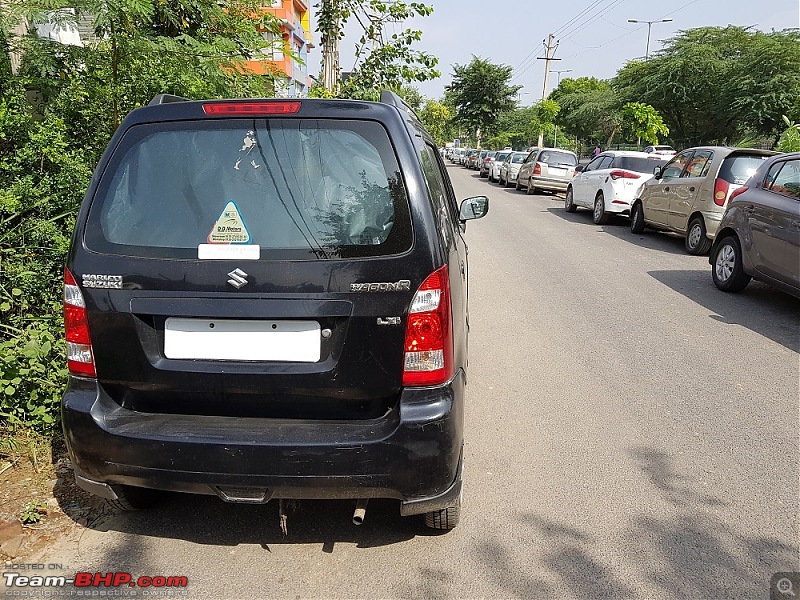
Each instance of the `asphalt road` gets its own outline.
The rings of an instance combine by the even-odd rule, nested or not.
[[[363,527],[351,526],[352,505],[345,502],[305,502],[288,520],[288,538],[279,531],[276,506],[229,506],[214,498],[171,496],[161,508],[142,514],[115,514],[74,538],[60,541],[42,560],[64,565],[65,570],[128,571],[136,575],[187,575],[190,598],[767,598],[770,575],[777,571],[800,571],[798,407],[800,396],[800,301],[755,282],[740,295],[725,295],[714,288],[706,258],[685,255],[682,240],[653,232],[633,236],[624,221],[595,227],[588,212],[565,213],[561,197],[525,195],[481,181],[474,172],[450,166],[458,196],[490,195],[490,215],[469,225],[472,322],[466,439],[465,502],[462,526],[446,535],[431,535],[417,519],[401,520],[393,502],[371,502]]]

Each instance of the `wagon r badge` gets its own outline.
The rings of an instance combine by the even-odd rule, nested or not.
[[[410,280],[401,280],[395,283],[354,283],[350,285],[350,292],[378,292],[401,291],[410,291]]]
[[[401,325],[401,317],[388,317],[385,319],[378,317],[377,320],[377,325]]]
[[[231,278],[226,282],[228,283],[237,289],[240,289],[245,286],[248,282],[247,278],[248,274],[238,268],[226,274]]]

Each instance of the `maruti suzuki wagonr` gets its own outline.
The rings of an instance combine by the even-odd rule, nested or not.
[[[437,147],[408,107],[396,95],[384,91],[380,102],[329,100],[189,100],[164,95],[126,117],[102,157],[79,214],[65,273],[65,322],[70,380],[62,402],[63,425],[78,485],[124,509],[144,508],[160,490],[216,495],[230,502],[262,503],[275,499],[349,499],[390,498],[399,500],[401,515],[423,514],[428,527],[447,530],[457,525],[460,511],[468,321],[466,222],[488,213],[487,197],[468,198],[458,205]]]

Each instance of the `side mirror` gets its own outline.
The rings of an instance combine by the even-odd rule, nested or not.
[[[578,174],[584,171],[587,165],[585,164],[578,164],[575,168],[574,172],[576,173],[574,174]]]
[[[460,204],[459,218],[462,223],[468,220],[472,220],[482,218],[488,213],[489,207],[489,199],[485,196],[477,196],[475,197],[467,198]]]
[[[663,172],[662,167],[658,166],[656,166],[653,171],[655,179],[659,180],[663,177]]]

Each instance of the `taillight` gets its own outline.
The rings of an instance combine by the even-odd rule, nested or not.
[[[729,202],[731,202],[737,197],[750,189],[746,186],[742,186],[736,190],[730,195]]]
[[[287,114],[293,114],[298,112],[301,106],[301,101],[270,101],[268,102],[220,102],[203,104],[203,109],[206,115],[264,115]]]
[[[68,368],[71,374],[86,377],[96,377],[96,375],[85,304],[81,291],[69,270],[65,268],[64,281],[64,319]]]
[[[718,178],[715,180],[714,195],[714,202],[719,206],[724,206],[728,195],[729,189],[729,183],[723,179]]]
[[[454,371],[453,358],[453,340],[448,270],[446,265],[431,274],[420,286],[411,303],[407,321],[405,339],[404,368],[402,382],[404,386],[428,386],[443,384],[452,377]]]
[[[536,163],[533,170],[532,174],[535,175],[541,175],[541,165],[538,163]]]
[[[616,180],[621,178],[626,179],[638,179],[641,177],[639,174],[619,169],[611,171],[610,176],[612,180]]]

